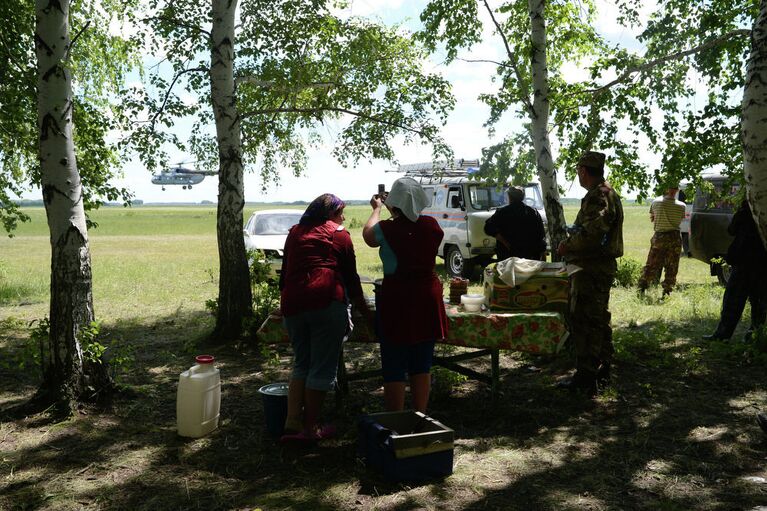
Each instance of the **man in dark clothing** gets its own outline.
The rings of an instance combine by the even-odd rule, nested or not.
[[[732,336],[743,312],[747,299],[751,305],[751,324],[744,340],[750,340],[755,330],[764,323],[767,316],[767,251],[761,239],[748,202],[744,199],[738,211],[734,214],[728,227],[728,232],[735,237],[728,249],[726,260],[732,268],[731,274],[726,286],[719,323],[713,334],[702,336],[707,340],[727,340]]]
[[[528,259],[540,260],[545,259],[546,242],[544,226],[539,213],[533,208],[523,203],[525,194],[523,189],[516,187],[510,187],[508,191],[509,204],[497,210],[486,222],[484,228],[485,233],[496,238],[496,254],[499,261],[506,259],[513,256]]]

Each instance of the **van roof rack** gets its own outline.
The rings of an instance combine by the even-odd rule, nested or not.
[[[404,173],[406,177],[464,177],[479,171],[480,163],[478,159],[456,159],[448,161],[444,160],[401,165],[392,172],[399,172]]]

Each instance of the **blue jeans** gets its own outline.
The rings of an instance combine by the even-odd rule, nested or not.
[[[283,318],[294,352],[294,357],[292,378],[305,380],[305,386],[313,390],[328,391],[333,388],[343,341],[348,329],[349,321],[347,305],[334,300],[329,306],[323,309],[307,311]]]

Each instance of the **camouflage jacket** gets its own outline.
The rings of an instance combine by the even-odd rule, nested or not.
[[[614,259],[623,256],[623,243],[622,228],[624,216],[619,196],[609,184],[603,181],[594,188],[589,190],[582,200],[580,209],[570,236],[565,242],[567,260],[577,265],[587,263],[592,260],[607,259]]]

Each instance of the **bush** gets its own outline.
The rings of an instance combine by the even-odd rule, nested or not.
[[[636,285],[641,275],[643,265],[635,259],[628,257],[623,257],[618,259],[617,264],[617,270],[613,286],[616,287],[632,287]]]
[[[262,251],[248,251],[248,257],[250,264],[250,279],[253,301],[253,317],[248,319],[248,323],[246,329],[252,338],[255,337],[255,333],[272,311],[279,307],[280,299],[280,291],[277,283],[273,278],[270,265],[268,259]]]

